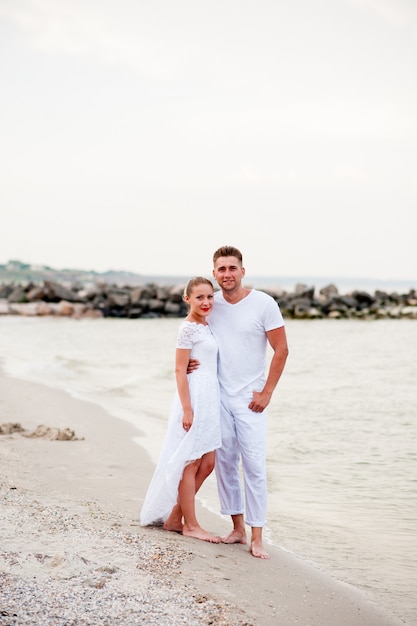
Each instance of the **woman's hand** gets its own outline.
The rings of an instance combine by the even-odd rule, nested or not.
[[[193,423],[193,412],[194,411],[190,410],[184,412],[182,420],[182,425],[185,431],[188,432],[191,427]]]

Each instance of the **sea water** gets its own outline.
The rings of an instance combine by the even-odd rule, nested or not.
[[[417,503],[417,322],[412,320],[320,320],[310,321],[286,320],[290,353],[285,370],[268,410],[268,441],[267,460],[269,491],[267,536],[269,541],[294,553],[335,577],[360,589],[372,600],[411,624],[417,624],[416,590]],[[146,449],[153,461],[157,460],[175,387],[174,368],[175,341],[180,319],[109,319],[85,320],[5,316],[0,319],[0,360],[6,372],[16,377],[40,382],[101,405],[111,413],[134,424],[138,430],[137,443]],[[202,487],[201,496],[205,505],[217,513],[218,507],[214,476]]]

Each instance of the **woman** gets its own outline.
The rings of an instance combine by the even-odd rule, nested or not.
[[[165,442],[153,477],[147,491],[141,513],[141,525],[163,523],[165,529],[180,532],[184,535],[219,544],[220,539],[202,528],[197,521],[195,510],[195,494],[214,467],[216,450],[221,444],[219,406],[220,402],[217,375],[217,345],[207,323],[207,318],[212,309],[214,300],[214,287],[207,278],[195,277],[188,282],[184,292],[184,299],[190,311],[178,330],[175,369],[177,388],[170,415]],[[187,368],[190,357],[198,359],[201,364],[198,370],[187,377]]]

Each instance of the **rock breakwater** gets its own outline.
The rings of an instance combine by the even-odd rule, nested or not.
[[[66,285],[50,281],[46,281],[41,284],[0,284],[0,315],[45,316],[49,315],[66,316],[79,318],[90,317],[143,318],[168,317],[183,317],[188,312],[182,298],[184,285],[165,285],[152,284],[129,286],[122,286],[100,283],[88,288],[80,284]],[[417,319],[417,289],[410,289],[407,293],[387,292],[378,290],[373,293],[359,290],[355,290],[348,294],[340,294],[336,285],[331,284],[316,291],[315,287],[299,284],[291,291],[262,289],[273,297],[280,306],[284,318],[299,319],[337,319],[346,318],[369,319]]]

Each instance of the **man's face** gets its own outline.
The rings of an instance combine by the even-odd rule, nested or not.
[[[229,292],[236,290],[241,286],[241,281],[245,274],[245,271],[236,257],[232,256],[226,257],[219,257],[214,264],[213,275],[219,286],[223,290]]]

